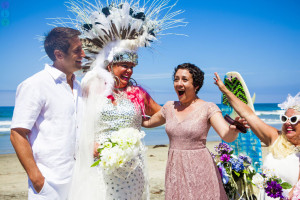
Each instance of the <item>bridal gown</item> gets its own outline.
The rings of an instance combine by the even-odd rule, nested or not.
[[[144,159],[144,155],[140,154],[135,160],[127,163],[123,167],[119,168],[111,174],[104,174],[104,181],[106,185],[106,199],[111,200],[139,200],[148,198],[148,186],[146,177]],[[142,114],[141,109],[137,110],[134,104],[129,100],[125,97],[116,97],[117,104],[115,105],[112,104],[110,99],[105,99],[105,105],[98,109],[96,114],[98,117],[96,124],[95,141],[100,144],[107,138],[109,138],[113,131],[117,131],[122,128],[134,128],[140,130],[142,121]]]

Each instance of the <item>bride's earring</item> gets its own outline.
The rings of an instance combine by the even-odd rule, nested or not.
[[[120,78],[114,75],[114,82],[115,86],[118,86],[116,87],[120,86]]]

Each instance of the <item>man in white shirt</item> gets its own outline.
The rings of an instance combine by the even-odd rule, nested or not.
[[[28,199],[34,199],[65,200],[67,197],[71,181],[72,172],[75,160],[74,160],[76,137],[78,129],[78,109],[81,97],[81,91],[79,82],[75,78],[74,72],[81,69],[81,60],[85,55],[79,38],[80,32],[70,28],[60,27],[56,27],[49,32],[44,41],[44,47],[47,54],[53,62],[52,66],[46,64],[45,69],[35,74],[24,81],[18,86],[14,111],[11,128],[11,134],[10,138],[18,157],[28,176],[29,189],[28,194]]]

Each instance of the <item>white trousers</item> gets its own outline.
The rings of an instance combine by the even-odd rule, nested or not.
[[[28,182],[29,186],[28,195],[28,200],[67,200],[68,195],[71,183],[71,180],[69,183],[61,184],[56,184],[46,180],[46,178],[43,187],[39,193],[36,192],[31,181],[29,179]]]

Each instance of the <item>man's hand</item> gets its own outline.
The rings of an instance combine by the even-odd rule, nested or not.
[[[45,181],[45,179],[42,175],[41,173],[40,175],[37,176],[39,177],[33,178],[32,177],[31,181],[36,192],[39,193],[42,189],[44,185]]]
[[[30,132],[30,130],[22,128],[13,128],[15,129],[11,129],[11,134],[10,136],[11,142],[22,165],[24,168],[28,176],[31,181],[36,192],[40,192],[43,187],[45,178],[44,177],[37,166],[33,156],[32,150],[30,145],[27,139],[27,136]]]

